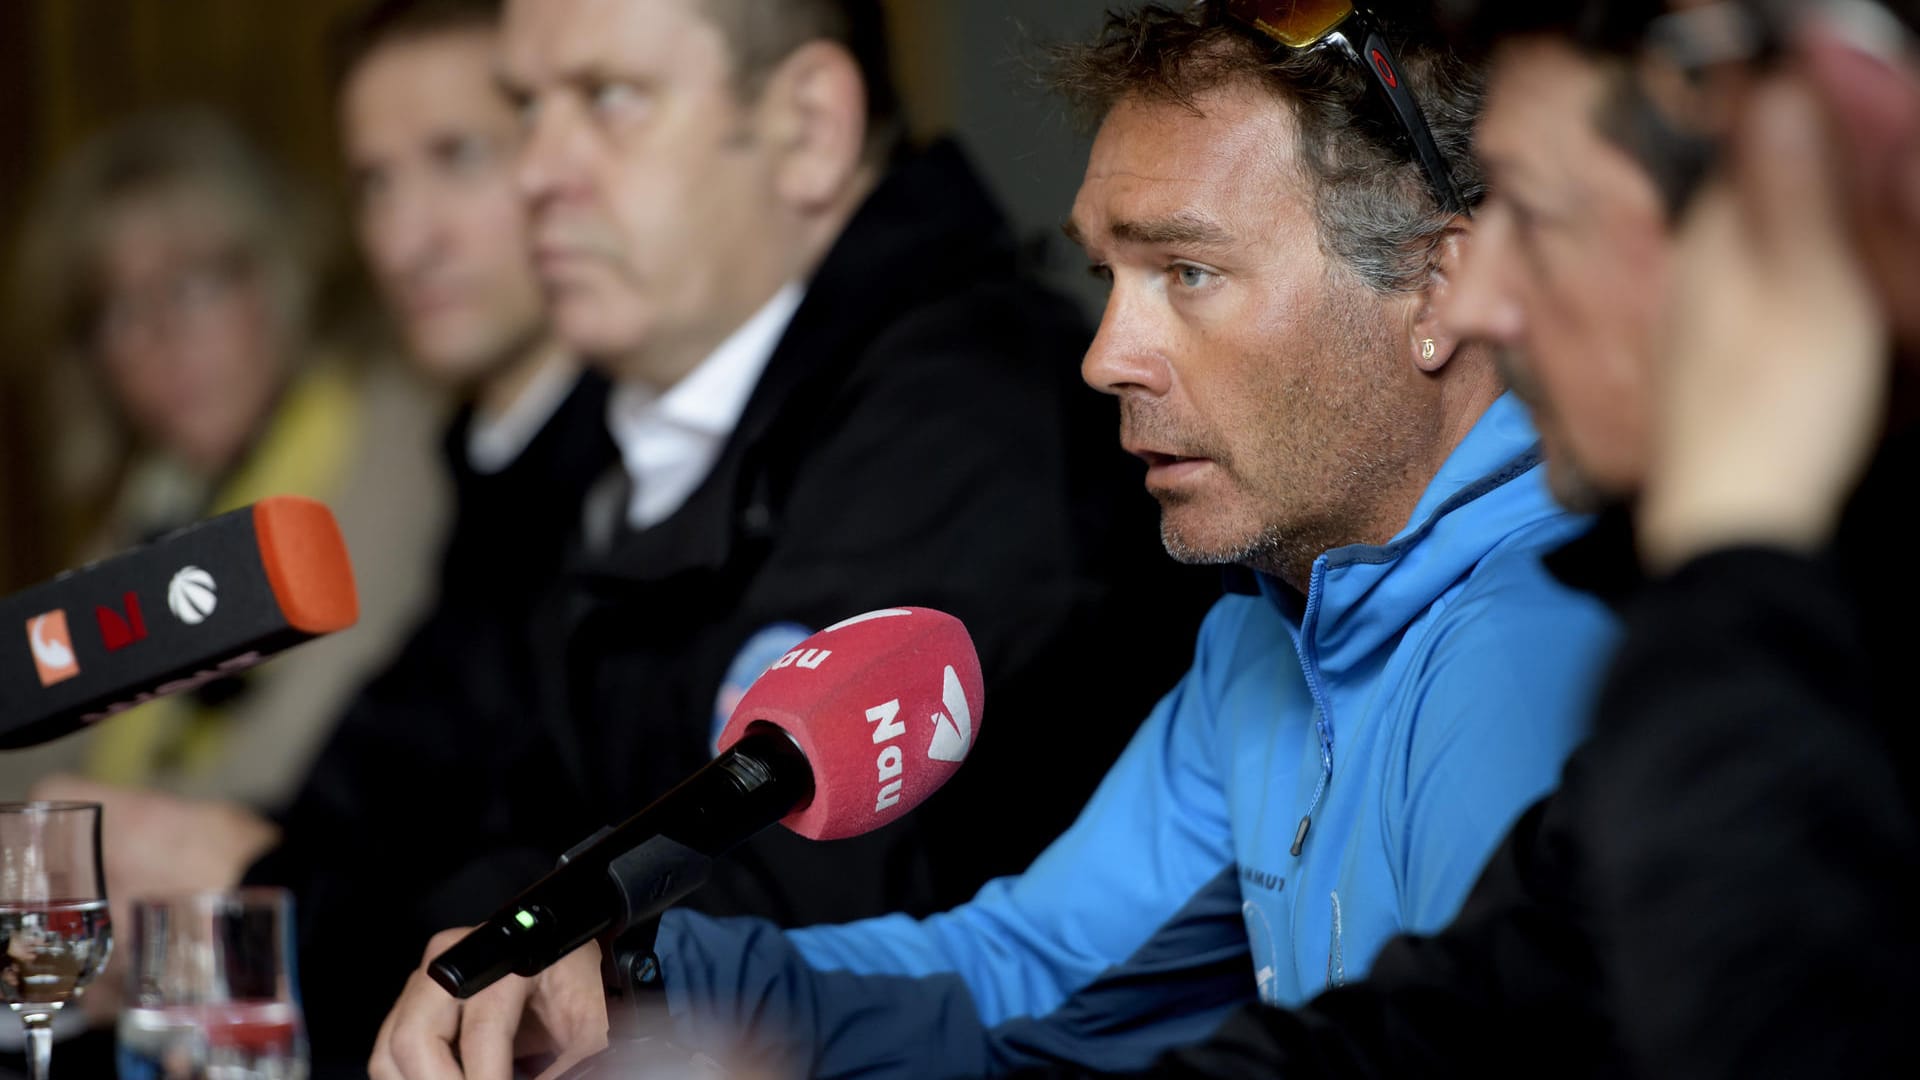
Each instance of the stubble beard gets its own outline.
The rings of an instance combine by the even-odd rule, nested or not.
[[[1350,343],[1350,356],[1248,391],[1258,406],[1249,412],[1270,426],[1264,437],[1244,440],[1251,464],[1221,451],[1189,449],[1184,452],[1209,458],[1254,510],[1256,520],[1230,539],[1203,542],[1181,529],[1176,511],[1201,501],[1179,491],[1156,493],[1162,509],[1162,544],[1173,559],[1189,565],[1241,565],[1305,589],[1315,561],[1328,550],[1358,543],[1381,543],[1397,530],[1430,477],[1418,474],[1431,463],[1422,449],[1422,422],[1413,415],[1413,405],[1388,373],[1393,346],[1376,315],[1339,297],[1330,297],[1317,315],[1331,331],[1323,340]],[[1142,404],[1123,398],[1123,424],[1130,435],[1171,429]]]
[[[1380,507],[1406,486],[1412,458],[1406,451],[1406,420],[1377,405],[1378,395],[1363,391],[1332,402],[1313,425],[1270,443],[1260,455],[1264,476],[1301,478],[1302,487],[1285,485],[1264,497],[1230,458],[1204,454],[1256,513],[1249,525],[1220,538],[1194,536],[1182,525],[1182,517],[1207,511],[1203,498],[1183,492],[1156,492],[1161,508],[1161,540],[1169,556],[1187,565],[1240,565],[1284,580],[1304,589],[1314,563],[1325,551],[1355,543],[1384,541],[1373,524]],[[1339,444],[1326,429],[1365,432],[1368,437]]]

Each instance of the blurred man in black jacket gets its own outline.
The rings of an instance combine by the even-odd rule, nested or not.
[[[105,802],[104,854],[116,897],[229,888],[242,881],[294,886],[310,941],[327,941],[325,928],[362,900],[357,872],[378,876],[413,859],[413,852],[369,850],[368,832],[402,820],[412,829],[465,830],[467,818],[431,816],[441,799],[430,777],[459,756],[452,749],[494,727],[524,724],[530,664],[523,631],[538,596],[556,580],[589,487],[618,461],[604,422],[609,382],[581,364],[550,332],[526,239],[527,216],[514,179],[520,122],[493,84],[498,0],[377,0],[341,24],[333,60],[343,150],[354,185],[356,234],[383,301],[415,367],[453,391],[460,404],[443,441],[455,510],[443,556],[437,603],[391,665],[355,698],[290,805],[269,821],[240,805],[119,789],[61,776],[41,784],[38,796]],[[116,1011],[120,979],[111,973],[86,1000],[89,1015],[104,1022]],[[316,983],[306,1001],[324,1041],[339,993]],[[447,686],[461,685],[463,708],[445,709]]]
[[[965,620],[983,657],[989,696],[988,734],[958,780],[909,819],[870,837],[819,847],[770,831],[724,862],[693,904],[798,923],[948,907],[993,875],[1018,869],[1070,820],[1155,696],[1172,685],[1215,582],[1178,571],[1155,543],[1154,508],[1115,441],[1114,411],[1077,379],[1088,332],[1077,310],[1022,271],[1008,227],[955,147],[906,148],[876,2],[566,0],[509,6],[500,72],[525,122],[518,181],[532,219],[531,245],[556,336],[615,380],[605,419],[625,466],[590,495],[562,581],[543,592],[503,660],[438,650],[373,689],[286,826],[290,840],[249,876],[296,884],[303,902],[302,976],[318,1059],[357,1062],[431,931],[481,918],[596,828],[628,816],[708,761],[719,726],[749,682],[804,635],[854,613],[898,604],[940,607]]]
[[[343,829],[350,823],[421,814],[435,799],[418,782],[483,720],[520,723],[520,709],[445,713],[436,709],[447,682],[460,681],[471,702],[502,703],[525,695],[526,651],[521,640],[535,597],[556,578],[589,486],[618,460],[603,421],[609,383],[581,366],[549,330],[526,239],[526,214],[513,178],[520,122],[492,84],[498,0],[377,0],[340,25],[333,61],[342,145],[354,183],[356,233],[381,297],[415,367],[453,392],[460,404],[443,440],[455,511],[443,556],[438,602],[389,668],[355,699],[290,806],[269,822],[244,806],[113,788],[63,776],[42,783],[39,796],[99,801],[109,805],[103,851],[117,897],[233,887],[254,862],[251,881],[297,885],[304,914],[322,910],[344,867],[368,867],[364,834]],[[119,979],[108,977],[86,1003],[97,1018],[112,1017]],[[324,1019],[327,1002],[311,1002]]]

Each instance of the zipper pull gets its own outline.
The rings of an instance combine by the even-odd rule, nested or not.
[[[1298,858],[1303,850],[1304,842],[1311,824],[1311,814],[1307,814],[1300,822],[1291,849],[1291,855]]]

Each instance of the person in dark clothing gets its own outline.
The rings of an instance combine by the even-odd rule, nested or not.
[[[489,0],[378,0],[343,22],[334,59],[343,146],[355,187],[357,235],[375,283],[414,366],[461,402],[442,441],[454,512],[441,558],[436,602],[386,669],[354,697],[289,804],[265,819],[245,807],[61,780],[48,785],[47,795],[107,803],[105,850],[117,897],[229,888],[239,883],[287,886],[296,894],[308,1017],[324,1074],[342,1006],[350,1014],[354,997],[326,981],[335,957],[350,965],[367,928],[339,915],[340,904],[363,905],[355,876],[400,881],[419,853],[370,841],[410,829],[469,829],[464,817],[434,817],[438,785],[421,781],[459,758],[450,748],[525,722],[530,660],[522,638],[537,597],[557,578],[590,487],[618,463],[604,420],[610,383],[579,364],[548,330],[539,284],[526,249],[526,218],[512,170],[519,121],[491,83],[498,4]],[[123,980],[115,971],[88,1000],[95,1020],[111,1019]],[[463,687],[463,709],[438,709],[448,685]],[[341,1056],[358,1070],[368,1036]]]
[[[615,381],[606,416],[625,470],[589,509],[561,582],[544,593],[523,630],[531,659],[524,716],[463,742],[423,820],[398,824],[405,865],[334,887],[325,912],[334,945],[303,961],[310,994],[363,983],[351,1004],[376,1022],[434,930],[479,920],[596,829],[631,815],[710,760],[720,725],[750,681],[809,632],[867,610],[904,605],[938,607],[964,620],[979,650],[989,690],[983,740],[958,779],[908,818],[868,836],[821,846],[772,829],[724,860],[691,904],[716,912],[751,912],[788,925],[945,908],[1026,861],[1067,824],[1153,700],[1179,677],[1181,650],[1219,589],[1217,574],[1178,569],[1155,543],[1154,508],[1113,439],[1113,409],[1077,379],[1090,330],[1075,307],[1026,273],[1007,223],[954,145],[908,149],[887,73],[879,4],[854,2],[688,4],[650,0],[509,4],[500,70],[529,125],[519,175],[555,331]],[[431,710],[459,714],[472,689],[449,677]],[[386,926],[361,925],[375,907]]]
[[[1622,604],[1629,631],[1597,706],[1594,735],[1571,759],[1559,790],[1529,811],[1488,866],[1457,922],[1437,936],[1389,944],[1367,981],[1327,993],[1299,1011],[1245,1010],[1206,1043],[1158,1062],[1153,1076],[1896,1076],[1920,1071],[1920,1052],[1906,1031],[1920,951],[1920,835],[1914,810],[1915,741],[1909,669],[1916,579],[1909,561],[1882,557],[1916,476],[1914,241],[1920,234],[1920,74],[1910,42],[1878,9],[1818,11],[1793,26],[1778,70],[1744,71],[1731,129],[1716,135],[1725,169],[1689,206],[1676,246],[1655,274],[1674,283],[1666,333],[1646,336],[1641,355],[1659,390],[1645,399],[1636,473],[1620,473],[1631,508],[1556,558],[1556,570]],[[1501,121],[1570,87],[1630,89],[1621,60],[1639,32],[1594,36],[1610,14],[1596,4],[1522,14],[1491,2],[1477,6],[1504,37],[1483,139],[1498,185]],[[1456,313],[1511,345],[1530,340],[1529,368],[1547,368],[1553,309],[1527,300],[1526,288],[1549,289],[1558,221],[1551,214],[1555,177],[1533,147],[1517,155],[1504,198],[1539,207],[1530,275],[1510,278],[1518,263],[1470,268]],[[1577,428],[1593,399],[1560,398],[1549,406]],[[1600,177],[1589,162],[1563,160],[1559,182]],[[1604,268],[1621,250],[1577,249]],[[1617,223],[1610,235],[1629,252],[1636,238]],[[1751,18],[1728,4],[1706,18]],[[1484,214],[1485,230],[1518,227]]]
[[[1920,1051],[1902,1029],[1920,999],[1912,976],[1920,961],[1920,821],[1914,800],[1920,764],[1910,672],[1917,579],[1910,561],[1882,556],[1905,522],[1920,450],[1913,379],[1920,341],[1914,245],[1920,220],[1920,57],[1910,36],[1920,5],[1841,4],[1785,26],[1783,64],[1740,72],[1755,81],[1719,142],[1724,173],[1695,199],[1679,239],[1673,321],[1662,347],[1658,447],[1636,515],[1642,563],[1660,580],[1634,604],[1633,631],[1598,711],[1607,737],[1594,748],[1594,786],[1584,816],[1607,915],[1610,997],[1622,1044],[1644,1073],[1657,1065],[1688,1075],[1910,1075],[1920,1071]],[[1608,828],[1651,813],[1661,827]]]
[[[1111,15],[1098,41],[1075,52],[1075,96],[1102,122],[1069,230],[1112,289],[1101,329],[1081,368],[1088,382],[1122,399],[1122,438],[1148,461],[1166,548],[1180,558],[1241,565],[1255,585],[1216,604],[1182,685],[1164,699],[1073,827],[1023,874],[991,883],[967,904],[924,920],[889,917],[782,932],[766,920],[670,910],[655,941],[676,1041],[813,1076],[949,1074],[1039,1060],[1140,1061],[1209,1029],[1233,1004],[1259,998],[1294,1000],[1367,968],[1377,942],[1400,927],[1446,921],[1495,837],[1547,784],[1577,737],[1550,702],[1580,715],[1610,623],[1600,608],[1547,581],[1536,556],[1584,527],[1554,507],[1542,483],[1536,442],[1486,354],[1433,331],[1434,293],[1451,280],[1472,223],[1444,208],[1481,190],[1464,156],[1478,79],[1424,46],[1404,52],[1453,164],[1427,170],[1369,111],[1371,70],[1331,54],[1270,63],[1259,40],[1207,10],[1152,5]],[[419,972],[386,1024],[371,1070],[378,1079],[504,1075],[524,1010],[572,1058],[606,1040],[606,1007],[591,950],[457,1004]],[[885,296],[922,287],[873,272],[865,226],[914,221],[888,181],[871,199],[809,288],[806,304],[852,280]],[[514,46],[504,65],[540,121],[576,109],[564,72],[605,69]],[[609,639],[651,631],[613,605],[638,591],[648,565],[601,570],[575,624]],[[550,151],[593,164],[597,140],[555,121]],[[590,331],[589,290],[616,287],[574,267],[573,315]],[[545,198],[565,199],[559,163],[529,160]],[[755,506],[761,484],[729,485],[722,507]],[[926,175],[925,161],[901,167],[894,180]],[[601,39],[622,32],[609,18],[591,27]],[[606,670],[597,653],[582,653],[582,671]],[[809,484],[795,478],[792,517]],[[808,324],[803,305],[787,342]]]

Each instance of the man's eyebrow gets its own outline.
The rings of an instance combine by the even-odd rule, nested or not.
[[[1214,249],[1228,248],[1234,244],[1234,237],[1228,230],[1208,218],[1189,212],[1183,212],[1164,217],[1140,220],[1121,219],[1111,223],[1106,230],[1115,242],[1132,246]],[[1068,240],[1084,247],[1088,246],[1088,239],[1076,222],[1070,220],[1061,227]]]
[[[1116,241],[1125,244],[1143,246],[1197,248],[1221,248],[1231,246],[1234,238],[1226,229],[1211,220],[1195,214],[1183,212],[1165,217],[1141,220],[1117,220],[1111,224],[1110,231]]]

